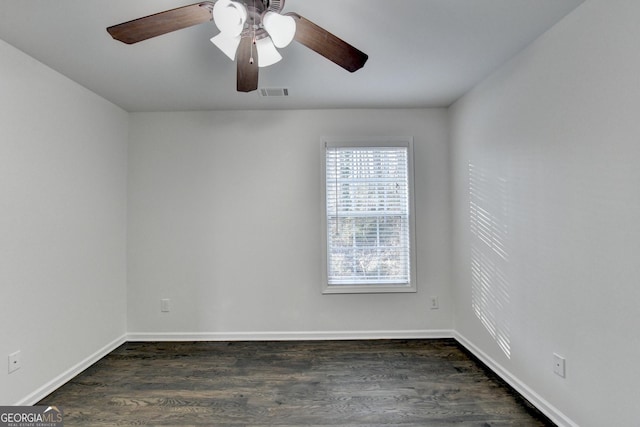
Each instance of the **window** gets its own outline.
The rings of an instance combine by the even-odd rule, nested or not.
[[[412,138],[365,141],[323,140],[325,216],[324,221],[325,267],[324,293],[415,292],[415,258],[412,171]]]

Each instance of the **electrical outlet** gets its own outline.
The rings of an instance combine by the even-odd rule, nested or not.
[[[170,310],[170,299],[161,299],[161,312],[169,312]]]
[[[431,304],[430,308],[433,309],[438,309],[439,307],[438,297],[436,296],[431,296]]]
[[[554,373],[558,375],[563,378],[565,378],[565,362],[566,364],[565,358],[555,353],[553,354],[554,364]]]
[[[8,356],[8,373],[11,373],[17,370],[21,367],[21,353],[20,351],[16,351]]]

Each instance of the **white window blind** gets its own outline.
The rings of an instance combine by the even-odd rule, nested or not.
[[[410,206],[410,153],[408,143],[401,146],[335,146],[325,144],[325,174],[327,237],[327,283],[329,287],[373,285],[381,286],[409,286],[411,281],[412,248]]]

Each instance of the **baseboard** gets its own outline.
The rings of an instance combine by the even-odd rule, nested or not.
[[[525,398],[541,412],[557,425],[561,427],[579,427],[578,425],[525,384],[489,356],[461,334],[453,330],[454,337],[457,341],[488,367],[497,375]]]
[[[426,339],[453,338],[453,330],[407,330],[403,331],[318,331],[296,332],[203,332],[199,333],[185,332],[162,333],[148,332],[132,332],[127,335],[127,341],[289,341],[312,340],[348,340],[371,339]]]
[[[60,387],[96,362],[119,346],[126,342],[127,335],[125,334],[109,343],[91,355],[56,377],[52,380],[25,397],[16,403],[17,406],[29,405],[33,405]]]

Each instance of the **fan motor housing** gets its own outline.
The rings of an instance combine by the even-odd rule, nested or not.
[[[243,3],[247,11],[248,17],[246,26],[243,35],[251,33],[254,38],[258,40],[269,36],[268,34],[264,29],[262,25],[262,18],[265,13],[270,12],[280,13],[284,6],[285,0],[260,0],[253,2],[250,0],[244,0]]]
[[[265,4],[266,7],[265,7],[267,11],[277,12],[278,13],[282,11],[284,7],[285,0],[263,0]]]
[[[283,10],[284,6],[285,0],[258,0],[254,1],[250,0],[243,0],[241,1],[247,9],[253,9],[260,13],[265,13],[268,11],[279,13]]]

